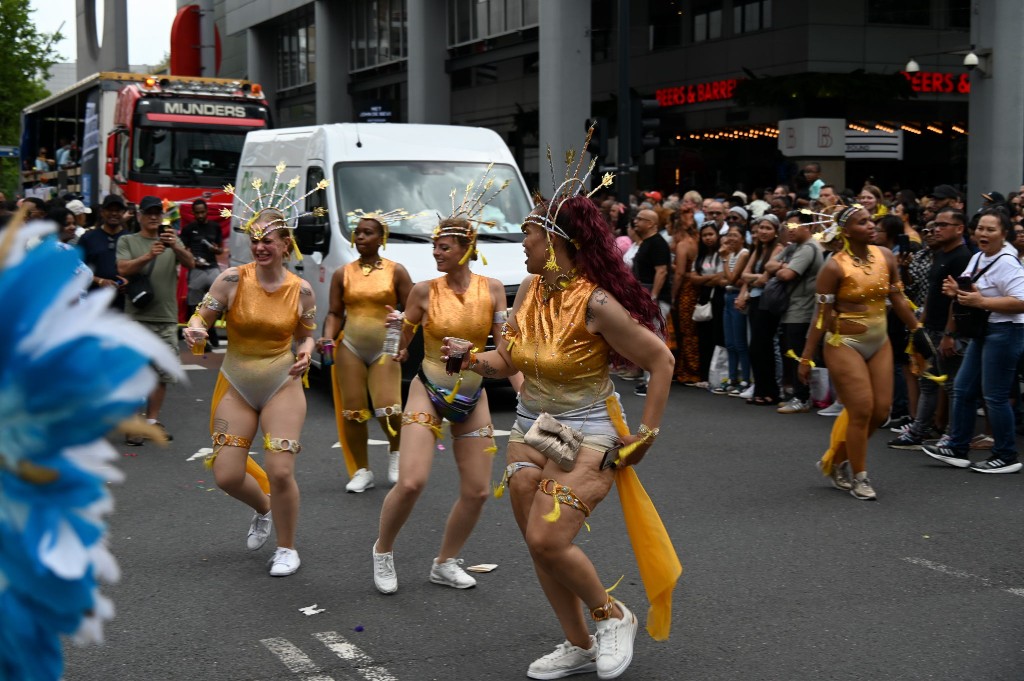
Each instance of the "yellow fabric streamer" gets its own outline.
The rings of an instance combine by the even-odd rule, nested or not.
[[[805,360],[801,357],[795,353],[793,349],[787,351],[785,356],[795,360],[799,363],[808,365],[812,368],[816,367],[816,363],[812,360]]]
[[[650,604],[646,627],[649,634],[654,640],[663,641],[668,639],[671,627],[672,593],[682,572],[682,567],[670,538],[654,505],[641,484],[633,467],[624,467],[616,470],[616,482],[625,523],[637,561],[638,568]],[[618,400],[613,396],[609,396],[606,401],[611,419],[621,437],[629,434]]]
[[[503,497],[506,489],[505,478],[504,476],[500,484],[496,484],[492,482],[492,491],[494,498],[499,499]]]
[[[545,521],[550,522],[556,522],[560,517],[561,513],[560,506],[561,508],[561,503],[558,499],[553,496],[554,507],[552,511],[542,516]]]
[[[353,454],[348,444],[344,434],[344,404],[340,386],[340,378],[337,373],[338,369],[338,365],[334,363],[331,368],[333,402],[335,411],[336,421],[339,440],[343,453],[343,457],[347,473],[350,479],[354,476],[359,467],[356,462]]]
[[[214,433],[214,427],[213,423],[215,414],[219,403],[230,387],[230,384],[221,372],[219,372],[211,401],[210,424],[210,432]],[[249,455],[246,462],[246,472],[256,480],[261,490],[266,494],[270,494],[270,488],[268,476],[259,464]],[[213,458],[209,458],[209,465],[212,469],[213,462]]]
[[[457,393],[462,383],[463,378],[461,372],[460,373],[455,384],[448,395],[446,395],[444,399],[447,404],[452,404],[456,398]]]
[[[837,452],[841,447],[845,447],[847,429],[849,421],[848,411],[844,408],[834,423],[831,433],[829,449],[825,453],[820,461],[820,470],[825,477],[831,476],[834,466],[834,459]]]

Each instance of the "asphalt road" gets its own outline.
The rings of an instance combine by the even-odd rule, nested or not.
[[[813,466],[825,446],[832,420],[811,414],[783,416],[736,399],[674,386],[659,442],[637,470],[675,542],[685,572],[675,593],[672,638],[659,644],[640,631],[633,663],[623,679],[773,680],[838,679],[1021,680],[1024,676],[1024,563],[1021,556],[1024,476],[985,476],[941,465],[918,453],[886,449],[889,433],[878,432],[870,444],[870,470],[880,501],[862,502],[831,488]],[[314,376],[297,475],[303,497],[298,543],[303,566],[295,576],[274,580],[266,572],[274,540],[257,553],[244,550],[250,511],[216,489],[196,453],[208,444],[208,410],[219,354],[199,361],[183,354],[191,384],[171,389],[162,419],[176,438],[168,448],[118,446],[128,481],[114,490],[118,508],[111,519],[111,545],[124,573],[120,583],[105,589],[118,607],[103,647],[66,648],[67,681],[206,679],[214,680],[403,681],[434,679],[521,679],[530,661],[550,651],[563,638],[536,582],[506,499],[490,501],[463,555],[467,564],[496,563],[496,571],[478,576],[479,587],[460,592],[428,583],[428,574],[455,491],[455,470],[447,451],[439,451],[430,484],[395,547],[400,590],[393,596],[378,595],[372,584],[370,552],[387,483],[363,494],[347,494],[327,384]],[[608,586],[625,576],[615,593],[644,619],[646,603],[614,493],[591,517],[591,531],[578,538]],[[491,393],[495,427],[508,429],[515,411],[510,391]],[[642,405],[627,382],[620,385],[627,413],[636,418]],[[371,464],[383,479],[386,447],[372,446]],[[499,479],[503,450],[494,464],[494,480]]]

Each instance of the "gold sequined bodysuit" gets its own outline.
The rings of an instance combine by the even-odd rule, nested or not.
[[[842,251],[833,256],[843,273],[836,295],[836,304],[858,305],[867,308],[862,311],[836,313],[833,330],[826,333],[826,342],[834,346],[843,344],[857,351],[865,359],[869,359],[887,342],[886,302],[890,287],[889,271],[886,261],[878,247],[868,245],[869,263],[858,266],[849,253]],[[842,334],[838,332],[839,326],[844,319],[864,327],[864,331],[854,334]]]
[[[478,350],[483,351],[492,327],[494,316],[494,305],[491,298],[487,278],[472,273],[469,285],[464,294],[457,294],[449,287],[445,275],[430,281],[429,299],[427,317],[423,324],[424,344],[424,357],[420,371],[433,387],[449,391],[455,386],[458,376],[446,374],[445,364],[440,358],[440,349],[443,338],[447,336],[456,337],[471,341]],[[478,394],[483,379],[478,373],[466,371],[458,391],[459,396],[472,397]]]
[[[588,303],[597,285],[581,277],[576,278],[565,290],[553,294],[548,300],[543,300],[542,277],[536,276],[514,319],[518,332],[507,325],[506,339],[513,340],[510,352],[514,365],[521,370],[524,380],[520,395],[520,403],[532,412],[559,414],[600,402],[615,393],[608,369],[610,348],[604,339],[591,333],[586,326],[586,314]]]
[[[346,265],[343,270],[343,298],[345,306],[345,326],[342,344],[356,355],[368,366],[381,359],[385,330],[386,304],[396,308],[398,302],[394,282],[395,262],[381,258],[381,267],[372,269],[365,276],[358,260]]]
[[[228,348],[221,369],[223,375],[253,409],[260,410],[268,403],[273,395],[291,378],[288,373],[295,360],[292,350],[293,335],[300,324],[300,292],[302,279],[287,271],[284,283],[273,293],[265,291],[257,279],[255,262],[238,267],[239,279],[234,299],[226,316],[228,340]]]

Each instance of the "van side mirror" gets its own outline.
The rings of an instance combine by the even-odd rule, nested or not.
[[[327,254],[330,244],[330,225],[328,216],[307,215],[299,218],[294,233],[297,247],[302,254],[309,255],[317,251]]]

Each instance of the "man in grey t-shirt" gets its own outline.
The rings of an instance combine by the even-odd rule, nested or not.
[[[798,221],[804,216],[796,217],[787,222],[798,224],[795,228],[788,228],[791,242],[776,258],[784,264],[774,276],[791,285],[788,307],[781,320],[782,340],[782,350],[784,354],[791,349],[798,355],[802,353],[815,308],[816,279],[823,263],[823,252],[817,241],[813,239],[810,227]],[[797,364],[789,359],[783,359],[783,382],[793,388],[793,397],[777,409],[778,413],[787,414],[808,412],[810,408],[810,387],[797,379]]]
[[[177,356],[179,350],[177,334],[177,296],[178,264],[190,270],[194,265],[194,258],[170,226],[163,226],[163,208],[161,199],[154,196],[146,196],[139,202],[141,232],[121,237],[117,243],[116,255],[118,274],[130,280],[134,277],[148,275],[154,294],[153,301],[140,309],[127,299],[124,312],[163,339]],[[166,394],[166,385],[174,381],[170,375],[160,373],[160,381],[148,398],[146,415],[150,423],[159,425],[159,413]],[[143,444],[141,439],[129,436],[126,443],[137,446]]]

